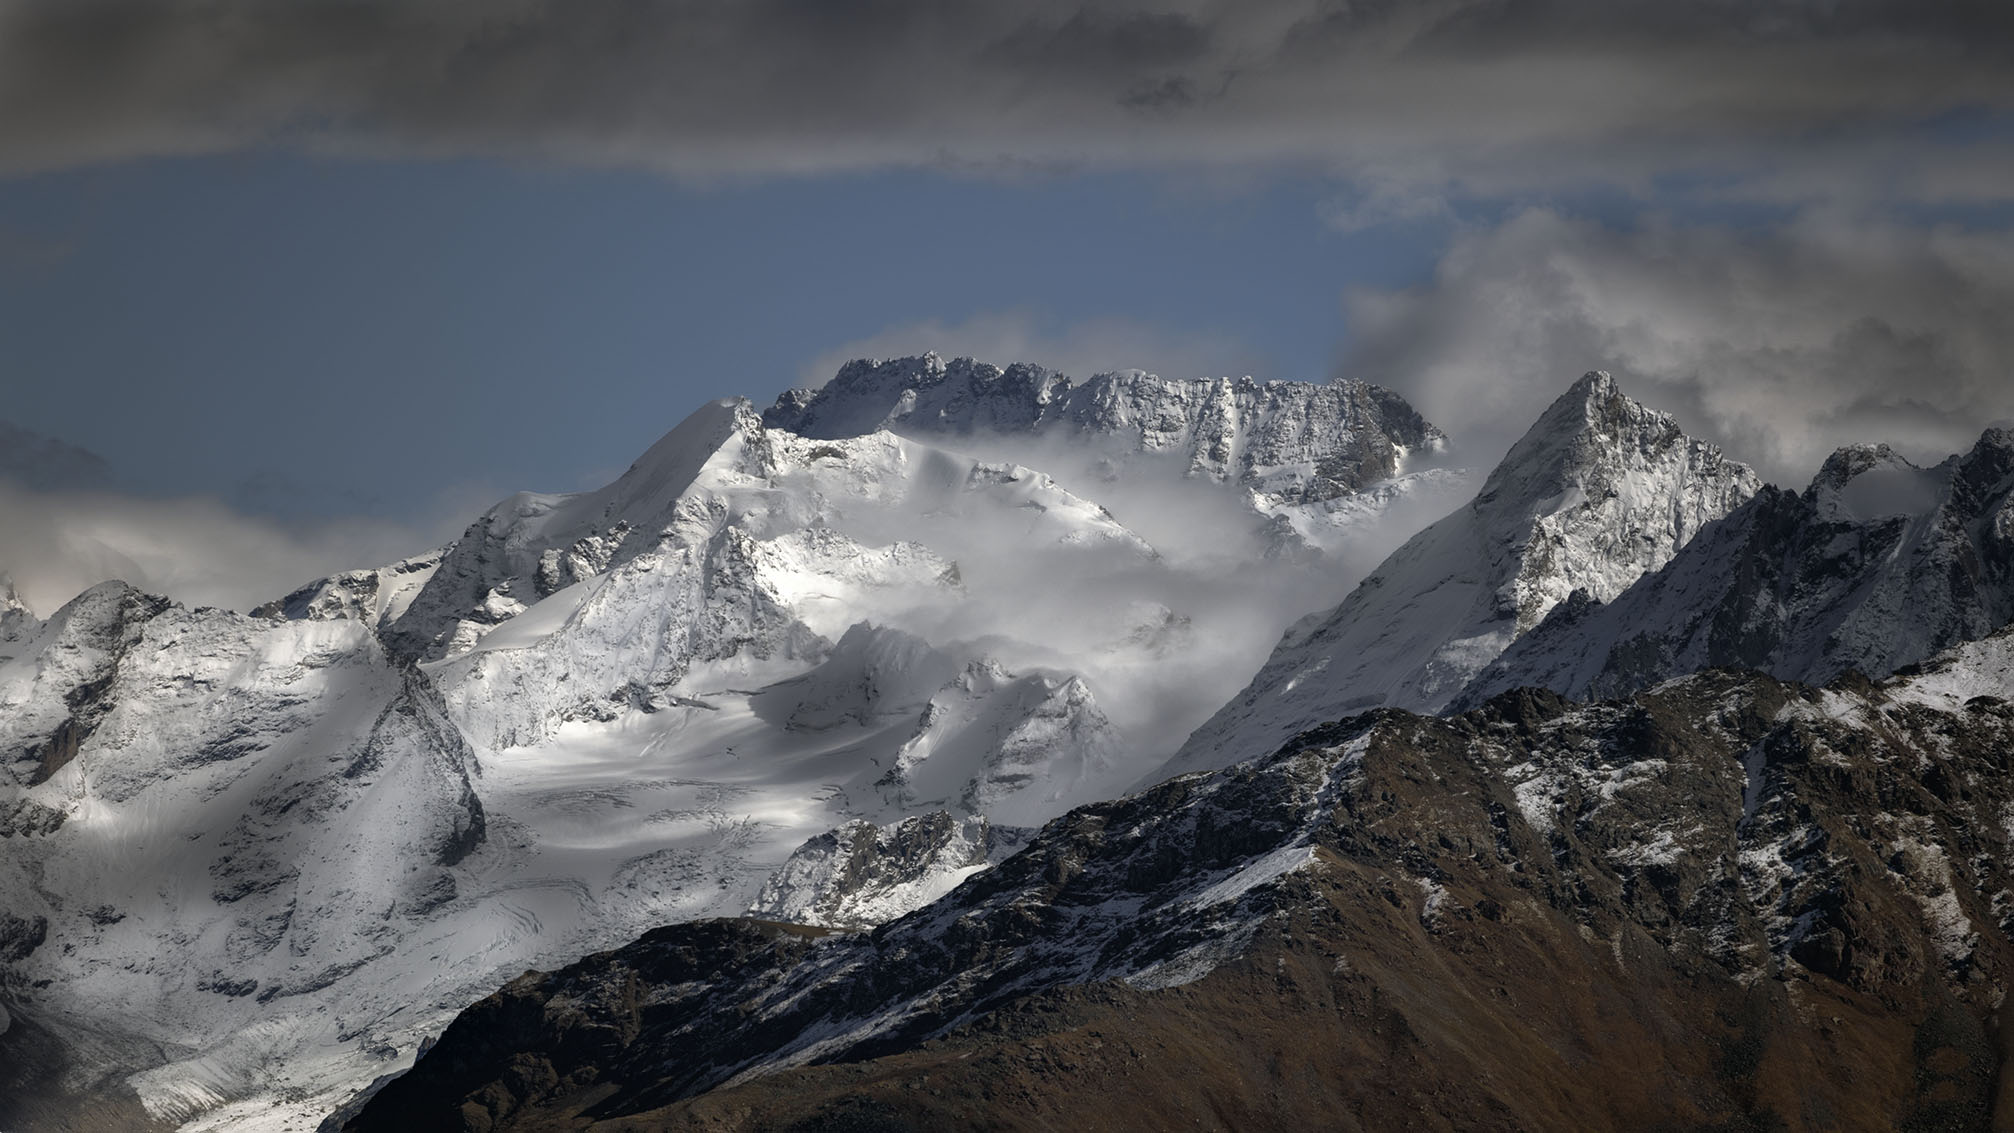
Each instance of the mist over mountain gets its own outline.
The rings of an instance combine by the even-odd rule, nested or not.
[[[47,613],[10,598],[0,610],[2,1120],[10,1127],[371,1128],[527,1128],[589,1116],[672,1122],[737,1108],[774,1124],[860,1111],[923,1124],[966,1121],[973,1098],[1015,1084],[1014,1125],[1056,1106],[1103,1113],[1078,1072],[1028,1076],[1046,1059],[1138,1065],[1130,1105],[1172,1120],[1216,1107],[1273,1126],[1342,1104],[1374,1125],[1399,1096],[1513,1124],[1596,1105],[1606,1126],[1673,1108],[1710,1120],[1815,1122],[1860,1096],[1882,1120],[1992,1112],[1985,1033],[2007,953],[2000,849],[1964,832],[1998,821],[2013,468],[2002,432],[1930,469],[1873,446],[1842,450],[1803,494],[1782,491],[1595,371],[1568,385],[1486,476],[1439,466],[1448,439],[1395,394],[1370,385],[1093,375],[926,356],[851,363],[818,389],[706,403],[599,490],[505,498],[443,546],[312,581],[237,613],[102,583]],[[1578,1072],[1601,1018],[1629,1032],[1596,1101]],[[1278,1089],[1210,1037],[1226,1027],[1310,1084]],[[1853,1048],[1873,1075],[1784,1084]],[[1721,1078],[1697,1077],[1739,1041],[1761,1052]],[[927,1104],[897,1098],[922,1073],[952,1091]],[[1813,1030],[1810,1002],[1851,1022]],[[1484,1058],[1465,1035],[1503,1038]]]
[[[1365,387],[1104,376],[1077,387],[1058,374],[923,356],[881,366],[898,399],[968,382],[925,426],[849,409],[860,427],[792,431],[782,423],[805,399],[790,393],[766,414],[735,398],[701,407],[602,490],[571,495],[517,494],[485,512],[448,546],[319,580],[240,613],[186,606],[118,584],[97,585],[40,620],[9,612],[0,678],[9,778],[3,887],[15,957],[8,979],[16,1123],[84,1104],[151,1121],[252,1123],[326,1110],[412,1057],[420,1041],[505,974],[619,944],[659,923],[766,908],[871,909],[878,920],[923,904],[1069,807],[1116,793],[1156,764],[1261,660],[1288,621],[1339,598],[1370,561],[1463,486],[1459,473],[1407,468],[1439,435],[1394,396]],[[1083,388],[1065,437],[999,426],[985,405],[1031,405]],[[875,830],[848,836],[888,864],[835,871],[794,853],[836,830]],[[1008,456],[1058,458],[1065,480]],[[849,383],[837,381],[812,406],[839,406]],[[1012,396],[972,399],[972,383]]]
[[[2014,1129],[2014,318],[2014,8],[1971,0],[1028,0],[1024,3],[558,0],[0,0],[0,1133],[141,1133],[1471,1129],[1767,1133]]]

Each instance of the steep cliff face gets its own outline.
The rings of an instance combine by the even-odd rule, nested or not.
[[[1249,486],[1282,499],[1301,503],[1346,494],[1399,474],[1407,454],[1435,451],[1446,439],[1395,393],[1366,383],[1345,380],[1327,385],[1244,379],[1168,379],[1136,370],[1101,374],[1082,382],[1021,363],[1003,369],[963,357],[947,362],[932,353],[917,357],[848,363],[823,388],[788,392],[764,414],[765,423],[807,436],[844,438],[883,429],[925,438],[1018,433],[1073,437],[1101,445],[1114,455],[1167,454],[1179,458],[1191,474]]]
[[[1682,433],[1672,419],[1624,397],[1606,373],[1589,373],[1553,403],[1496,468],[1472,502],[1424,530],[1393,553],[1336,608],[1293,627],[1249,686],[1193,735],[1167,767],[1172,772],[1208,767],[1275,745],[1300,730],[1370,706],[1386,705],[1430,712],[1443,709],[1501,652],[1577,590],[1610,599],[1667,562],[1699,531],[1746,501],[1758,488],[1752,471]]]
[[[885,430],[954,448],[1041,453],[1029,458],[1095,495],[1094,485],[1157,482],[1168,472],[1228,488],[1257,524],[1274,524],[1288,554],[1321,551],[1348,556],[1360,542],[1379,538],[1380,519],[1396,506],[1444,508],[1472,490],[1465,473],[1430,466],[1447,439],[1395,393],[1360,382],[1311,383],[1241,379],[1170,379],[1139,371],[1108,372],[1080,382],[1036,366],[1017,364],[1003,369],[967,358],[927,356],[850,363],[822,388],[787,392],[763,415],[766,424],[810,436],[839,438]]]
[[[1464,700],[1472,704],[1507,688],[1531,684],[1578,698],[1618,695],[1677,675],[1713,667],[1756,668],[1787,679],[1825,681],[1850,670],[1880,677],[1960,642],[1983,637],[2014,618],[2014,435],[1993,428],[1970,450],[1931,468],[1917,468],[1882,446],[1857,446],[1835,452],[1802,495],[1770,488],[1704,531],[1668,564],[1606,602],[1582,595],[1511,647],[1477,678]]]
[[[1309,732],[1280,753],[1070,813],[1022,851],[920,911],[871,933],[821,937],[748,920],[670,928],[558,972],[528,974],[464,1014],[428,1056],[349,1121],[348,1129],[554,1129],[596,1118],[616,1127],[802,1129],[854,1122],[905,1130],[961,1124],[1387,1128],[1429,1118],[1459,1128],[1986,1128],[2006,1116],[1997,1012],[2013,963],[2012,709],[1966,681],[2005,688],[2011,646],[2003,635],[1910,679],[1819,690],[1757,675],[1705,674],[1620,702],[1577,706],[1545,693],[1517,693],[1455,718],[1382,711]]]
[[[10,756],[0,839],[0,985],[15,1026],[0,1036],[4,1059],[29,1076],[0,1091],[0,1125],[33,1129],[67,1111],[105,1113],[106,1127],[183,1120],[260,1081],[272,1059],[304,1058],[348,1028],[348,1042],[374,1045],[373,1019],[392,1014],[417,987],[409,967],[386,958],[411,947],[454,893],[465,862],[486,843],[486,814],[474,788],[475,760],[422,675],[391,664],[363,623],[345,618],[280,622],[212,610],[190,610],[116,583],[90,589],[24,636],[0,667],[0,749]]]

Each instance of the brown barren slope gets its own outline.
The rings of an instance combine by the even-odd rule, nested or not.
[[[1510,693],[1474,714],[1443,720],[1386,711],[1311,732],[1276,756],[1071,813],[1020,853],[928,908],[874,932],[815,939],[756,921],[675,926],[557,973],[527,975],[465,1013],[411,1073],[387,1086],[345,1129],[750,1129],[1984,1129],[2008,1124],[2000,1014],[2011,957],[2003,919],[2014,911],[2007,814],[2014,814],[2014,709],[1990,696],[1944,712],[1863,683],[1820,692],[1752,675],[1706,674],[1613,705],[1575,706],[1548,694]]]

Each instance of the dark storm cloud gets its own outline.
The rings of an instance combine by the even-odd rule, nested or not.
[[[634,0],[100,2],[16,0],[0,6],[0,167],[24,170],[144,155],[205,152],[272,144],[363,154],[474,154],[648,166],[679,176],[761,175],[908,165],[1016,169],[1146,164],[1296,162],[1400,185],[1446,184],[1483,192],[1599,177],[1627,184],[1698,168],[1761,192],[1799,198],[1837,191],[1839,178],[1798,178],[1786,143],[1864,176],[1871,153],[1892,173],[1884,186],[1911,195],[2002,196],[2007,131],[1966,139],[1961,160],[1931,176],[1901,173],[1949,142],[1918,127],[1961,110],[2003,124],[2014,90],[2005,80],[2014,34],[2007,5],[1845,2],[1673,3],[1513,0],[1337,3],[995,4],[878,0],[647,3]]]

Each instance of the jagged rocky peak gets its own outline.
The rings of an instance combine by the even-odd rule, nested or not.
[[[1834,452],[1802,494],[1771,487],[1705,530],[1668,563],[1608,602],[1583,601],[1562,607],[1500,656],[1464,693],[1459,703],[1474,704],[1511,687],[1542,686],[1576,698],[1615,696],[1702,668],[1753,667],[1787,679],[1826,682],[1852,669],[1877,678],[2006,624],[2014,610],[2014,435],[1992,428],[1970,450],[1930,468],[1918,468],[1884,445],[1855,445]]]
[[[307,584],[281,598],[258,605],[250,611],[250,616],[277,621],[308,621],[355,620],[376,627],[391,624],[401,616],[439,566],[448,549],[444,548],[378,568],[343,571]]]
[[[144,593],[121,581],[107,581],[88,588],[56,611],[47,622],[31,628],[19,647],[27,652],[22,661],[0,671],[0,745],[16,785],[32,786],[45,782],[68,765],[115,704],[112,687],[121,665],[140,640],[149,621],[172,607],[168,599]]]
[[[821,389],[788,391],[763,415],[766,424],[810,437],[850,437],[883,428],[920,437],[990,433],[1101,439],[1118,454],[1169,454],[1185,459],[1189,473],[1255,488],[1287,500],[1323,499],[1399,475],[1408,454],[1444,448],[1446,438],[1396,393],[1364,382],[1343,380],[1324,385],[1245,378],[1171,379],[1134,369],[1100,374],[1080,383],[1042,367],[1018,363],[1003,369],[965,357],[947,361],[927,353],[917,357],[849,362]]]
[[[1613,598],[1643,573],[1665,563],[1703,527],[1754,495],[1760,484],[1748,466],[1726,459],[1714,445],[1685,435],[1671,416],[1644,406],[1621,393],[1607,371],[1588,372],[1552,404],[1489,476],[1471,509],[1510,540],[1519,560],[1514,580],[1500,596],[1514,612],[1517,633],[1527,631],[1577,588],[1602,601]]]
[[[1073,389],[1070,378],[1037,365],[1017,362],[1004,369],[963,356],[947,361],[934,352],[886,360],[858,359],[844,364],[824,387],[786,391],[763,415],[764,424],[803,435],[829,438],[862,435],[883,427],[902,426],[938,432],[965,433],[981,430],[1021,432],[1038,426],[1050,404]]]
[[[0,573],[0,650],[0,663],[14,655],[11,646],[28,638],[41,626],[33,611],[17,592],[10,577]]]
[[[1291,628],[1251,684],[1194,733],[1165,770],[1172,772],[1220,766],[1240,752],[1269,749],[1305,728],[1377,705],[1441,712],[1509,645],[1578,591],[1594,602],[1613,598],[1644,574],[1666,564],[1700,529],[1742,504],[1758,490],[1754,472],[1680,430],[1674,420],[1623,395],[1606,372],[1590,372],[1552,403],[1491,473],[1475,500],[1417,534],[1390,556],[1336,608]]]
[[[11,614],[20,614],[30,618],[34,616],[27,603],[21,598],[11,577],[5,574],[0,574],[0,616]]]

